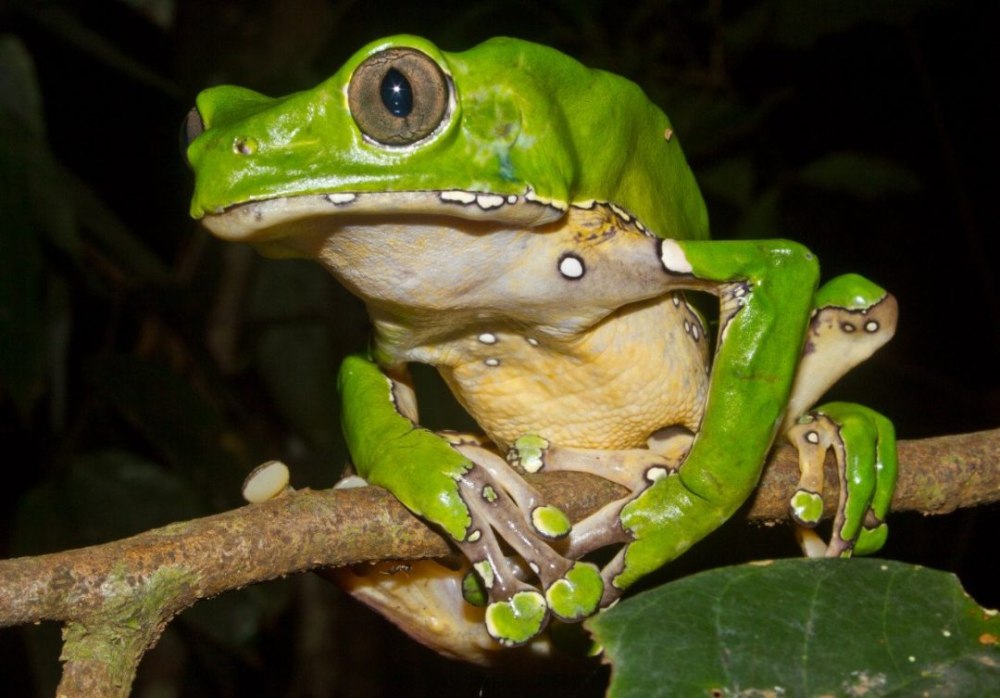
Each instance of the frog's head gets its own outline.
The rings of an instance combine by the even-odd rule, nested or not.
[[[458,221],[479,219],[524,227],[541,226],[561,218],[570,205],[605,200],[627,210],[658,235],[702,238],[708,229],[703,203],[666,117],[629,81],[602,71],[591,70],[555,50],[514,39],[496,38],[463,53],[446,53],[420,37],[398,36],[371,43],[353,56],[337,73],[313,89],[275,100],[245,89],[226,86],[202,91],[186,122],[187,156],[197,179],[190,213],[221,238],[252,242],[272,253],[303,252],[303,239],[331,235],[345,217],[442,216]]]

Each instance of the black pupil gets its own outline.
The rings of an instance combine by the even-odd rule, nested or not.
[[[410,84],[404,75],[395,68],[390,68],[386,73],[380,85],[380,95],[383,103],[390,113],[398,117],[406,117],[411,113],[413,106],[413,96]]]

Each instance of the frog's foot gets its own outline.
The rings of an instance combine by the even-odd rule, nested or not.
[[[543,471],[570,471],[590,473],[619,484],[634,493],[640,491],[653,482],[677,471],[694,437],[688,430],[678,427],[663,428],[652,435],[644,448],[613,450],[563,447],[552,444],[541,436],[527,434],[516,440],[506,457],[512,465],[529,473],[535,473]]]
[[[617,483],[629,491],[628,495],[607,505],[573,525],[563,552],[568,557],[577,559],[600,548],[630,540],[620,527],[620,513],[623,506],[636,495],[656,481],[676,473],[688,451],[693,439],[691,432],[681,427],[667,427],[650,436],[646,448],[611,450],[559,447],[536,435],[527,435],[518,439],[507,454],[508,462],[528,472],[553,471],[586,472]]]
[[[504,460],[491,451],[473,444],[460,444],[453,447],[477,465],[462,476],[458,484],[471,516],[469,532],[457,545],[469,560],[482,583],[489,600],[485,615],[486,627],[491,636],[503,645],[512,646],[527,643],[544,628],[550,614],[569,622],[578,621],[596,612],[603,592],[602,578],[596,566],[566,558],[554,551],[547,541],[565,538],[571,530],[571,522],[560,510],[544,503],[540,495],[517,474]],[[501,548],[501,540],[523,559],[531,575],[537,578],[539,586],[534,586],[522,578],[528,576],[518,564],[506,556]]]
[[[788,438],[798,450],[801,476],[790,504],[792,517],[798,525],[799,540],[805,554],[811,557],[841,557],[876,552],[883,544],[888,533],[884,518],[888,510],[896,478],[896,460],[895,437],[891,422],[881,415],[863,406],[850,403],[830,403],[801,418],[788,433]],[[824,543],[811,529],[818,524],[823,514],[824,462],[827,451],[832,449],[835,456],[839,486],[839,498],[829,543]]]

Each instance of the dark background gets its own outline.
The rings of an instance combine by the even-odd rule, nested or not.
[[[191,181],[178,152],[178,127],[199,88],[233,82],[275,95],[315,85],[367,41],[400,31],[425,35],[447,50],[462,50],[492,35],[506,34],[550,44],[587,63],[632,77],[668,112],[707,198],[715,237],[790,237],[817,252],[827,277],[854,270],[892,290],[901,302],[900,330],[892,343],[837,386],[833,397],[861,401],[891,416],[902,439],[993,428],[999,423],[997,257],[995,113],[987,109],[997,82],[994,32],[984,3],[772,0],[643,2],[386,3],[310,0],[101,2],[0,2],[0,366],[0,438],[7,448],[0,502],[0,556],[35,554],[109,540],[170,522],[238,506],[240,481],[257,462],[277,457],[291,464],[295,486],[327,487],[344,463],[333,383],[339,356],[362,345],[368,328],[361,308],[311,263],[262,261],[252,253],[216,242],[186,217]],[[141,667],[135,695],[498,695],[504,692],[599,696],[607,678],[596,665],[531,677],[484,673],[426,652],[310,574],[202,602],[175,621]],[[893,515],[885,556],[955,571],[978,602],[997,607],[1000,583],[984,562],[996,557],[997,506],[940,517]],[[48,625],[0,632],[0,694],[51,695],[58,677],[58,628]],[[757,529],[736,520],[661,574],[661,580],[722,564],[796,552],[789,531]],[[422,407],[430,426],[456,426],[459,416],[427,376]]]

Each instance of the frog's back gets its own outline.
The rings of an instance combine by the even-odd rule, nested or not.
[[[516,84],[510,85],[521,105],[521,131],[531,138],[524,148],[512,150],[513,163],[528,169],[543,166],[530,161],[536,158],[544,159],[544,166],[563,170],[570,205],[604,200],[625,210],[656,236],[680,239],[703,239],[709,237],[707,209],[667,115],[649,99],[637,84],[618,75],[586,66],[550,47],[507,37],[497,37],[459,54],[447,54],[450,63],[465,73],[465,82],[505,86],[517,75]]]

